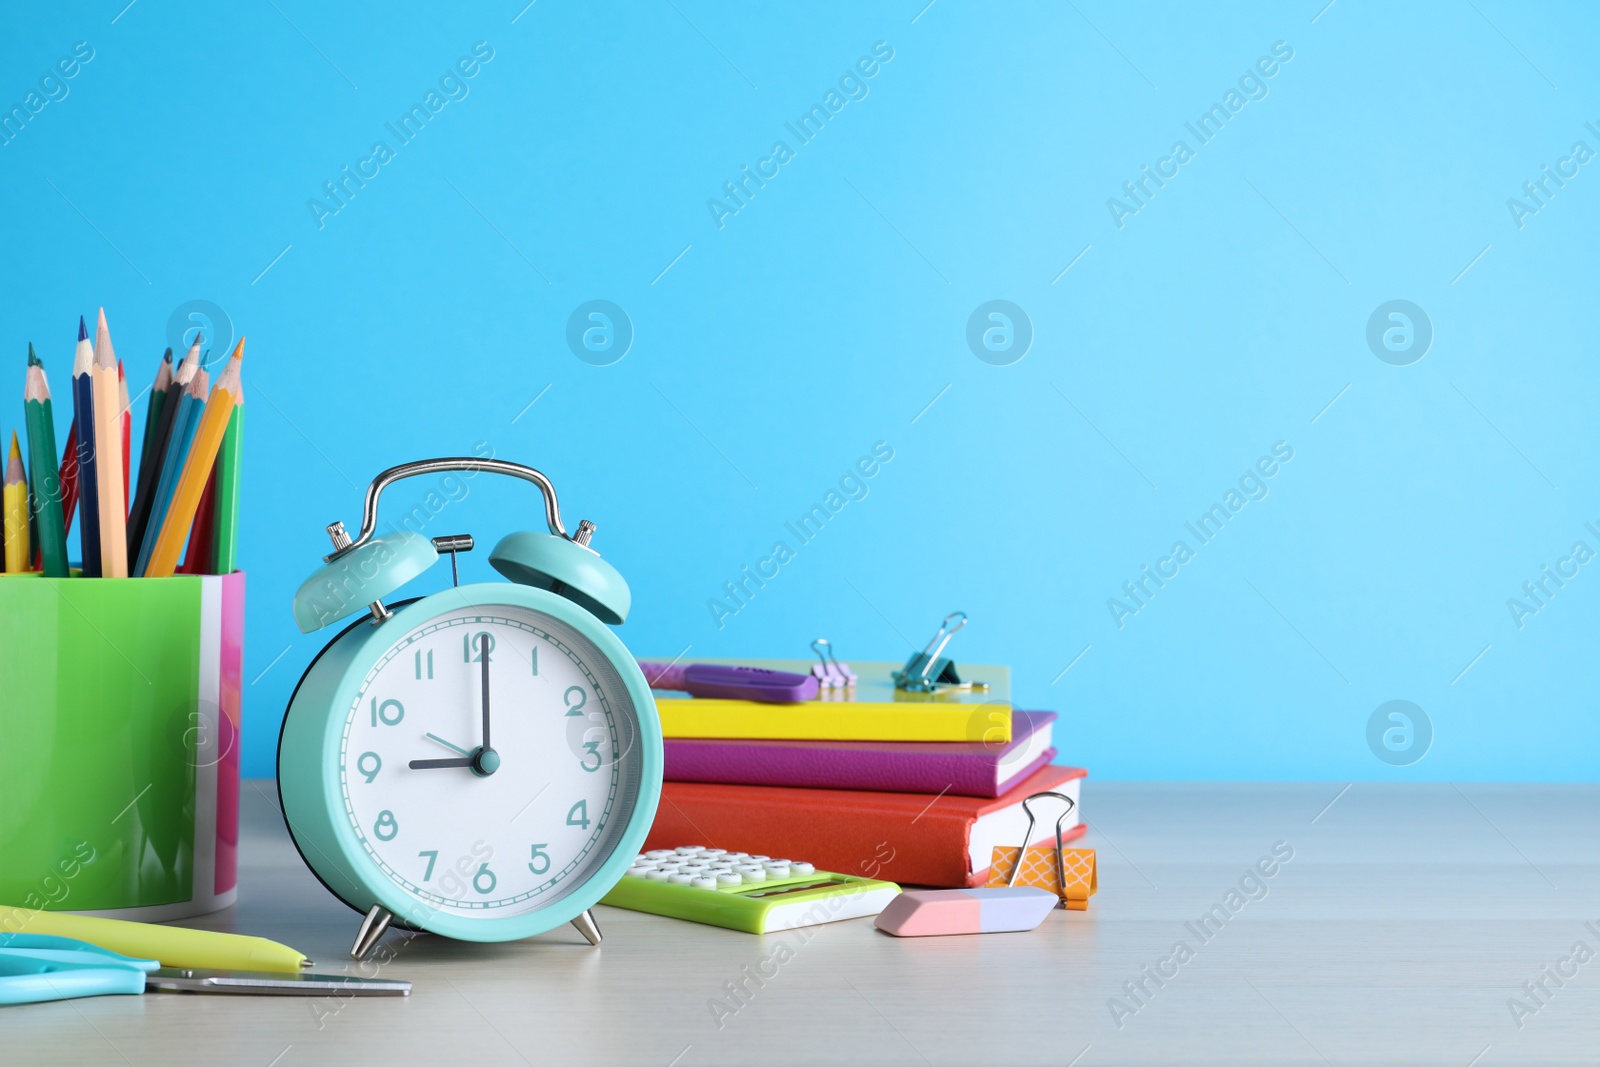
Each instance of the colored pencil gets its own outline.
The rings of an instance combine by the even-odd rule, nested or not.
[[[202,414],[210,384],[209,373],[198,368],[179,400],[179,408],[168,449],[163,460],[163,467],[152,497],[149,517],[133,573],[142,576],[146,574],[148,565],[164,521]]]
[[[213,524],[213,543],[210,566],[211,573],[228,574],[236,569],[240,498],[240,468],[242,448],[242,422],[244,415],[244,399],[241,391],[228,424],[216,466]]]
[[[144,469],[149,463],[152,450],[152,444],[158,425],[161,411],[173,381],[174,367],[171,347],[165,350],[152,386],[147,404],[147,413],[142,436],[139,481],[142,482]]]
[[[25,414],[29,445],[29,462],[43,573],[50,577],[66,577],[69,573],[65,526],[56,461],[56,447],[51,396],[43,366],[37,359],[30,344],[30,357],[25,390]]]
[[[75,417],[69,425],[69,431],[63,451],[58,476],[61,488],[63,524],[65,530],[70,532],[79,497],[77,442],[77,426]]]
[[[118,377],[121,466],[124,510],[129,499],[131,462],[131,405],[123,362],[119,359],[116,366]]]
[[[242,336],[208,400],[160,531],[146,573],[149,577],[166,577],[172,575],[213,467],[230,419],[241,392],[240,376],[244,341]]]
[[[4,555],[6,573],[24,573],[28,568],[30,552],[28,494],[17,435],[14,430],[4,479],[3,498],[5,548]]]
[[[158,416],[158,424],[141,460],[139,477],[130,514],[128,530],[128,552],[130,560],[139,561],[149,558],[143,550],[155,497],[180,412],[185,410],[183,403],[185,393],[199,368],[201,355],[201,336],[197,334],[195,341],[173,374],[171,384]],[[177,477],[175,469],[171,477]]]
[[[86,577],[99,577],[101,572],[100,526],[98,503],[99,496],[95,447],[92,375],[94,353],[84,321],[80,316],[79,338],[76,346],[72,379],[75,417],[80,522],[81,574]]]
[[[218,468],[214,465],[201,497],[193,524],[187,540],[187,550],[178,572],[184,574],[213,574],[215,502]]]
[[[120,387],[116,359],[102,307],[98,315],[92,376],[95,450],[102,576],[116,578],[128,577],[126,529],[126,498],[122,468]]]

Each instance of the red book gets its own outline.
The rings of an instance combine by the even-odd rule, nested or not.
[[[1088,772],[1077,768],[1046,765],[999,798],[678,782],[666,782],[645,850],[696,844],[813,863],[819,869],[915,885],[957,887],[981,886],[986,879],[993,847],[1020,845],[1029,821],[1020,804],[1034,792],[1057,791],[1077,800],[1079,782]],[[1031,806],[1037,818],[1028,844],[1049,842],[1062,809],[1061,802],[1045,797]],[[1076,803],[1063,823],[1063,843],[1085,833]]]

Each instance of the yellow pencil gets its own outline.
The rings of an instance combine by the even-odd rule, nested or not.
[[[244,341],[242,336],[210,395],[177,483],[145,571],[146,577],[165,577],[173,575],[195,517],[231,415],[241,396],[240,371]]]
[[[3,491],[4,533],[5,540],[4,559],[6,573],[21,573],[28,570],[31,552],[29,521],[28,494],[17,434],[14,430],[11,444],[10,457],[5,471]]]
[[[126,534],[127,515],[123,473],[121,384],[104,311],[101,307],[98,315],[92,375],[94,427],[93,432],[100,529],[101,573],[103,577],[128,578]]]

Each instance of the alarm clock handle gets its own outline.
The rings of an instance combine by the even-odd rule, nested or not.
[[[574,536],[568,534],[562,521],[555,489],[546,475],[534,468],[502,460],[471,457],[447,457],[416,461],[395,466],[381,472],[370,484],[365,496],[362,525],[359,535],[351,542],[339,522],[329,528],[335,539],[335,551],[324,558],[326,563],[366,545],[376,533],[379,497],[384,490],[397,481],[412,477],[445,472],[485,472],[504,475],[532,482],[541,490],[548,527],[551,533],[586,547],[595,527],[585,519]]]

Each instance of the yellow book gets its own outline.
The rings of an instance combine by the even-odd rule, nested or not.
[[[962,679],[988,682],[989,689],[925,694],[895,690],[891,676],[901,663],[853,662],[859,683],[850,689],[822,690],[814,700],[785,705],[741,700],[697,698],[674,692],[655,693],[664,737],[783,740],[910,741],[984,742],[1001,746],[1011,740],[1011,713],[1009,667],[961,664]],[[756,667],[807,674],[811,663],[801,660],[742,660],[710,659],[697,662]]]

